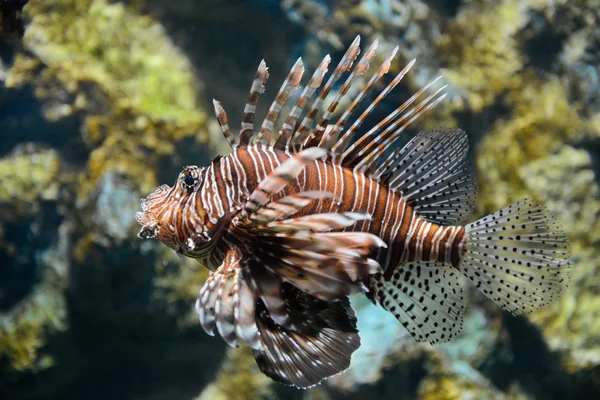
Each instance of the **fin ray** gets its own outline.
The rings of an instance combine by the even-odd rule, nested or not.
[[[277,120],[280,111],[293,91],[299,88],[299,84],[304,72],[304,67],[301,58],[298,58],[285,80],[270,107],[260,129],[257,139],[257,143],[266,142],[267,146],[272,146],[272,140],[274,125]]]
[[[258,103],[260,96],[264,91],[264,86],[269,76],[268,69],[264,60],[262,60],[259,65],[252,84],[247,102],[245,106],[241,124],[239,142],[239,147],[244,148],[252,144],[252,140],[254,135],[254,123],[256,107]]]
[[[399,266],[393,271],[390,281],[385,279],[381,276],[372,278],[371,286],[375,288],[375,295],[382,307],[392,313],[418,342],[427,341],[432,344],[450,340],[461,332],[464,308],[464,297],[461,285],[458,277],[460,273],[450,266],[434,262],[412,262]]]
[[[305,117],[297,130],[297,134],[294,139],[301,149],[305,148],[307,143],[310,139],[311,130],[314,124],[315,119],[325,99],[332,89],[335,84],[345,72],[349,70],[360,51],[360,36],[357,36],[348,49],[329,78],[317,97],[312,104]]]
[[[280,150],[288,149],[295,141],[295,137],[294,130],[298,120],[302,112],[315,92],[321,85],[331,59],[328,54],[321,62],[315,71],[299,97],[295,105],[290,111],[278,135],[274,148]],[[300,150],[293,146],[292,145],[294,153]]]
[[[391,190],[400,192],[407,201],[414,203],[415,211],[429,221],[444,225],[456,224],[472,214],[475,204],[475,196],[477,188],[475,177],[470,171],[466,157],[468,149],[468,138],[462,130],[439,129],[429,132],[422,132],[414,138],[395,155],[390,155],[396,159],[382,172],[378,172],[378,179],[389,186]]]
[[[324,302],[314,298],[286,284],[282,291],[282,296],[290,313],[290,317],[296,329],[290,330],[275,325],[266,311],[259,311],[257,320],[263,344],[263,350],[255,350],[254,355],[261,371],[276,381],[301,388],[306,388],[316,385],[323,379],[341,372],[349,366],[352,353],[361,345],[356,326],[356,318],[347,298],[343,298],[335,302]]]
[[[295,155],[280,165],[261,181],[255,190],[251,194],[242,211],[242,218],[245,220],[259,208],[266,204],[271,198],[299,175],[307,164],[319,158],[323,157],[327,154],[326,150],[318,148],[309,148]]]
[[[531,312],[548,304],[558,297],[568,285],[570,276],[569,243],[567,235],[559,229],[553,217],[541,206],[529,199],[524,199],[499,211],[466,226],[466,251],[459,265],[461,272],[481,291],[505,310],[515,315]]]

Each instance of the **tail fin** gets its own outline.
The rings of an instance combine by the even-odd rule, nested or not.
[[[527,198],[466,226],[466,250],[458,267],[466,277],[475,284],[478,289],[504,309],[515,315],[531,312],[548,304],[558,297],[568,285],[570,275],[569,242],[567,235],[559,229],[554,219],[545,208]]]

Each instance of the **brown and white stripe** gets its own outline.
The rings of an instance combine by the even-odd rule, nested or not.
[[[459,227],[445,227],[423,220],[399,193],[390,190],[376,180],[334,164],[320,160],[328,153],[322,148],[309,148],[303,157],[282,169],[277,167],[292,156],[284,152],[277,152],[256,146],[240,149],[209,167],[206,172],[204,187],[211,190],[203,190],[201,202],[207,213],[215,215],[209,221],[217,221],[229,211],[243,204],[246,212],[242,213],[242,218],[251,218],[252,214],[272,200],[274,195],[278,198],[293,196],[298,193],[329,193],[329,196],[321,196],[315,201],[306,201],[307,206],[297,215],[306,215],[323,212],[356,212],[368,214],[371,218],[344,229],[370,232],[382,238],[388,245],[388,249],[381,249],[378,260],[384,269],[393,268],[398,262],[435,260],[442,262],[454,263],[459,259],[461,249],[458,245],[462,237]],[[192,213],[190,208],[182,200],[181,208]],[[246,187],[237,186],[239,182],[246,182]],[[288,185],[291,176],[295,177],[292,185]],[[305,176],[301,182],[298,178],[301,174]],[[235,184],[231,177],[238,179]],[[194,227],[188,226],[186,232]]]

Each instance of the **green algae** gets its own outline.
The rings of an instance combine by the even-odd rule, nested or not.
[[[440,44],[440,55],[448,66],[443,75],[452,83],[466,93],[466,100],[469,108],[476,112],[493,102],[498,94],[521,83],[521,79],[517,74],[523,67],[523,56],[519,50],[519,44],[515,34],[524,26],[528,19],[522,8],[518,6],[519,1],[510,0],[498,1],[476,0],[466,2],[456,17],[451,23]]]
[[[510,118],[497,120],[490,131],[484,138],[477,149],[477,163],[481,194],[478,206],[480,210],[487,212],[499,209],[519,199],[527,196],[528,192],[516,170],[526,164],[559,150],[564,143],[583,138],[584,132],[595,129],[589,120],[585,119],[578,113],[577,106],[569,102],[563,85],[557,78],[542,82],[532,76],[528,82],[524,83],[506,96],[506,103],[512,110]]]
[[[570,370],[584,368],[600,363],[600,347],[597,341],[597,336],[600,331],[600,299],[597,295],[600,291],[600,252],[597,247],[600,242],[600,190],[591,154],[584,150],[566,146],[557,153],[530,163],[520,169],[519,173],[522,177],[527,188],[553,211],[570,237],[573,257],[575,264],[572,269],[570,286],[560,299],[546,308],[539,310],[532,316],[532,320],[541,326],[552,348],[565,352],[565,363]]]
[[[81,131],[84,142],[91,151],[87,170],[80,178],[80,195],[84,195],[92,189],[93,182],[104,174],[108,168],[115,169],[141,183],[141,191],[147,191],[156,185],[155,168],[158,158],[173,153],[177,142],[185,138],[206,141],[205,129],[206,115],[198,105],[197,96],[200,88],[189,59],[170,41],[163,27],[147,16],[140,15],[133,9],[121,3],[111,3],[105,0],[50,0],[43,2],[29,2],[24,11],[29,21],[25,29],[24,45],[33,56],[19,55],[9,73],[6,86],[13,87],[33,83],[36,96],[44,101],[44,114],[48,120],[56,120],[78,113],[84,114]]]
[[[0,206],[9,208],[14,212],[6,214],[13,217],[23,214],[32,215],[36,210],[37,201],[55,199],[57,195],[60,170],[60,158],[57,152],[53,150],[39,150],[35,149],[29,150],[23,147],[22,151],[17,151],[4,158],[0,159]]]
[[[48,335],[67,329],[66,314],[66,301],[59,288],[54,287],[49,279],[35,288],[34,294],[23,301],[9,312],[0,314],[0,359],[6,357],[11,367],[16,371],[24,371],[37,372],[51,367],[54,363],[53,356],[40,352],[46,342]]]
[[[426,354],[425,366],[427,371],[427,375],[419,384],[415,398],[421,400],[449,400],[472,399],[492,399],[496,400],[509,399],[526,399],[527,397],[517,388],[512,388],[507,392],[502,391],[494,386],[476,369],[464,361],[455,360],[451,360],[434,351],[428,351]]]
[[[66,278],[63,266],[59,260],[46,264],[42,255],[39,260],[41,278],[39,283],[35,284],[30,293],[7,310],[0,313],[0,359],[6,359],[14,371],[39,371],[50,367],[53,363],[52,356],[41,353],[41,348],[45,345],[48,335],[67,329],[66,314],[66,302],[63,294]],[[56,201],[61,183],[61,162],[59,154],[55,150],[38,148],[33,145],[25,145],[18,148],[10,154],[0,160],[0,206],[4,220],[0,224],[0,247],[17,257],[18,251],[14,243],[8,241],[11,233],[3,228],[3,222],[16,223],[19,219],[33,216],[40,212],[40,201]],[[2,266],[10,269],[9,265]]]
[[[87,212],[87,205],[93,204],[99,182],[105,182],[105,177],[118,174],[135,183],[135,191],[149,192],[156,184],[156,174],[159,158],[173,154],[178,142],[187,138],[201,142],[205,141],[206,115],[198,104],[197,96],[201,88],[188,59],[170,40],[162,26],[128,5],[101,0],[49,0],[44,2],[30,1],[24,9],[25,29],[23,45],[26,50],[18,54],[6,77],[6,86],[13,88],[31,86],[36,97],[42,101],[42,114],[50,122],[69,117],[81,119],[81,128],[78,133],[89,151],[85,168],[71,169],[74,173],[66,175],[61,169],[61,155],[55,150],[20,151],[0,160],[0,205],[8,216],[35,215],[40,200],[57,200],[59,185],[68,184],[78,198],[73,201],[81,212]],[[14,371],[36,371],[52,366],[52,358],[42,351],[49,337],[68,328],[64,291],[71,260],[67,256],[84,263],[89,256],[92,244],[98,241],[95,235],[81,231],[95,225],[92,211],[80,217],[75,243],[64,244],[62,239],[33,257],[39,257],[40,281],[32,287],[31,292],[8,310],[0,314],[0,355]],[[174,292],[188,300],[183,280],[179,280],[168,293]],[[193,279],[190,287],[197,291],[197,280]]]
[[[66,85],[89,81],[95,83],[115,107],[125,109],[129,108],[151,119],[166,120],[175,120],[182,124],[193,123],[202,120],[196,101],[197,86],[191,65],[187,59],[166,36],[163,28],[149,17],[137,15],[123,4],[112,4],[104,0],[51,0],[43,2],[31,2],[24,8],[30,20],[25,33],[24,40],[28,48]]]

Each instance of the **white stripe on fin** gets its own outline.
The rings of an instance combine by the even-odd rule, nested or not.
[[[250,196],[242,211],[242,218],[243,220],[254,213],[258,208],[266,204],[270,199],[273,196],[285,187],[290,182],[297,178],[307,164],[317,159],[324,157],[327,153],[326,149],[316,148],[309,148],[295,155],[287,160],[270,173],[266,178],[262,180]]]

